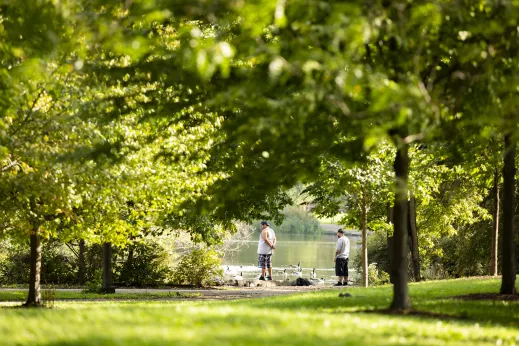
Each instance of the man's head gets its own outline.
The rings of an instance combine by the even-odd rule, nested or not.
[[[344,232],[342,228],[338,230],[337,233],[337,237],[340,238],[344,235]]]
[[[270,226],[268,222],[266,221],[261,221],[261,228],[264,229]]]

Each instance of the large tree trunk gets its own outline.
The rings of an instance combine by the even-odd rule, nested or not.
[[[112,265],[112,243],[103,243],[103,265],[102,288],[103,293],[115,293],[115,287],[113,286]]]
[[[419,251],[417,234],[416,217],[416,201],[414,196],[411,192],[410,199],[408,203],[408,224],[409,246],[410,248],[413,267],[414,280],[417,282],[421,281],[420,264]]]
[[[78,261],[79,259],[78,268],[78,281],[80,285],[84,285],[85,283],[85,274],[86,270],[84,269],[86,268],[85,261],[85,242],[82,238],[79,242],[79,256]]]
[[[389,267],[390,283],[394,285],[394,279],[392,271],[392,267],[393,245],[393,236],[391,236],[388,230],[387,235],[387,241],[388,259]],[[393,219],[394,209],[388,202],[387,207],[387,223],[393,225]]]
[[[496,276],[498,275],[498,246],[499,224],[499,211],[500,201],[499,192],[500,194],[499,185],[499,172],[496,167],[494,174],[494,181],[493,192],[494,196],[493,215],[493,224],[492,241],[491,256],[490,271],[491,275]]]
[[[39,306],[42,302],[41,297],[40,286],[41,264],[41,248],[40,233],[39,226],[34,226],[34,227],[30,235],[30,269],[29,292],[28,297],[25,306]]]
[[[407,197],[407,188],[409,169],[409,165],[408,148],[407,144],[400,144],[398,148],[394,163],[396,182],[394,214],[393,254],[392,259],[392,271],[394,279],[393,288],[393,299],[390,309],[407,309],[411,307],[410,300],[408,294],[408,287],[407,240],[408,236],[407,227],[408,202]]]
[[[361,214],[362,244],[362,269],[363,267],[362,283],[364,287],[368,287],[368,262],[367,239],[367,216],[366,203],[367,205],[366,197],[366,193],[364,188],[362,189],[361,204]]]
[[[516,265],[515,256],[514,222],[515,182],[515,158],[516,146],[515,139],[510,135],[506,135],[504,149],[503,186],[503,221],[502,244],[502,282],[500,292],[502,294],[515,294]]]

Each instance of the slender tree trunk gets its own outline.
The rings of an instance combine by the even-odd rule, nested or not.
[[[362,238],[362,266],[363,270],[362,283],[364,287],[368,287],[368,261],[367,238],[367,226],[366,193],[364,188],[362,189],[361,204],[361,216],[362,222],[361,220]]]
[[[409,246],[410,248],[413,267],[414,281],[418,282],[421,280],[419,251],[417,234],[416,217],[416,201],[414,195],[410,192],[410,199],[408,203],[408,222]]]
[[[85,267],[86,269],[85,260],[85,242],[82,238],[79,242],[79,250],[78,277],[78,281],[80,285],[84,285],[85,283],[85,271],[86,273]]]
[[[516,294],[515,286],[516,272],[514,229],[515,195],[515,158],[516,146],[515,139],[510,135],[506,135],[504,149],[503,186],[503,221],[502,244],[502,282],[500,292],[502,294]]]
[[[499,195],[500,191],[499,186],[499,172],[496,167],[494,174],[494,181],[493,192],[494,196],[493,215],[493,224],[492,241],[491,256],[490,271],[491,275],[496,276],[498,275],[498,243],[499,227],[500,199]]]
[[[407,240],[408,236],[407,227],[408,202],[407,197],[407,188],[409,169],[409,165],[408,148],[407,144],[401,144],[398,148],[394,163],[396,182],[394,216],[393,250],[392,263],[392,272],[394,277],[393,290],[393,299],[390,309],[407,309],[411,307],[410,299],[408,295],[408,287]]]
[[[40,286],[41,264],[41,248],[40,233],[39,226],[35,225],[30,235],[30,271],[29,292],[27,300],[24,306],[39,306],[42,302],[41,297]]]
[[[390,283],[394,285],[394,279],[392,271],[392,267],[393,245],[393,236],[391,236],[388,230],[387,235],[387,239],[388,259],[389,267]],[[387,207],[387,223],[389,224],[393,224],[393,218],[394,210],[388,202]]]
[[[129,250],[127,260],[125,264],[125,267],[126,271],[128,274],[133,273],[134,252],[134,246],[133,244],[129,246]],[[129,285],[134,285],[135,281],[134,279],[136,279],[133,275],[132,277],[132,281],[128,282]],[[130,276],[127,277],[130,278]]]
[[[103,243],[103,262],[102,291],[105,293],[115,293],[115,287],[113,286],[112,265],[112,243]]]

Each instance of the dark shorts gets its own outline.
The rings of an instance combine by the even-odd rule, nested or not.
[[[335,270],[336,276],[343,276],[347,277],[348,275],[348,263],[349,259],[347,258],[338,258],[336,259]]]
[[[272,254],[259,254],[258,257],[258,267],[263,269],[266,268],[272,268]]]

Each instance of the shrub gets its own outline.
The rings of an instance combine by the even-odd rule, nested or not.
[[[220,267],[221,263],[221,257],[218,251],[205,249],[195,249],[183,256],[175,269],[173,273],[173,283],[178,284],[189,284],[199,287],[203,287],[212,284],[214,281],[222,278],[223,273]]]
[[[140,243],[132,246],[132,248],[124,249],[124,254],[127,259],[121,267],[115,280],[119,285],[143,287],[154,287],[164,285],[166,281],[170,279],[171,275],[171,271],[168,266],[169,260],[168,255],[162,246],[154,242]],[[132,250],[132,256],[128,254]]]
[[[68,285],[76,283],[77,259],[73,252],[64,245],[56,241],[42,243],[42,256],[41,279],[41,284],[63,284]],[[30,263],[30,251],[28,245],[19,245],[3,242],[0,251],[4,253],[0,260],[0,284],[4,285],[15,284],[23,284],[28,283],[29,279]]]
[[[103,292],[102,287],[102,271],[103,270],[99,269],[91,276],[89,281],[88,282],[87,281],[83,290],[84,293],[101,293]]]
[[[373,285],[374,286],[388,284],[390,281],[390,277],[388,273],[382,270],[379,270],[376,263],[371,263],[368,267],[368,281],[369,285]]]

